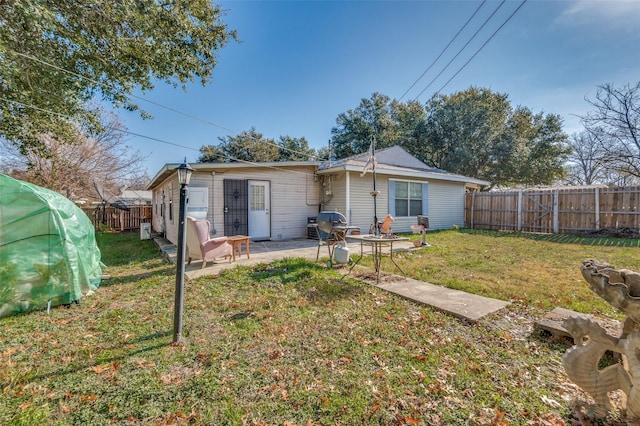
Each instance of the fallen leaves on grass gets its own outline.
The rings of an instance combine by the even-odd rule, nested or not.
[[[199,376],[203,373],[202,369],[198,368],[192,368],[180,366],[176,367],[168,373],[161,376],[160,380],[166,385],[181,385],[185,379]]]

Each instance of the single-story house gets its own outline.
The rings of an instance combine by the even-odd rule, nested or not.
[[[128,205],[150,205],[152,200],[152,195],[151,191],[143,190],[122,190],[118,198],[125,204]]]
[[[373,171],[362,174],[370,158],[368,153],[332,162],[299,161],[258,163],[202,163],[190,164],[194,170],[189,187],[188,215],[211,221],[212,235],[248,235],[254,240],[276,240],[308,237],[308,222],[320,211],[338,211],[345,215],[350,225],[359,226],[364,233],[368,232],[374,216]],[[375,180],[377,217],[382,221],[388,213],[395,218],[392,228],[394,232],[411,232],[411,226],[416,224],[418,215],[429,216],[430,229],[447,229],[455,225],[464,226],[465,193],[478,190],[490,182],[451,173],[427,166],[400,147],[395,146],[376,152]],[[153,217],[152,231],[163,233],[168,240],[176,243],[180,187],[175,170],[179,164],[166,164],[154,177],[148,187],[152,192]]]

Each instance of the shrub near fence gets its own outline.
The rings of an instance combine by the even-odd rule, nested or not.
[[[123,210],[108,206],[104,207],[100,206],[82,209],[92,221],[96,229],[104,229],[112,231],[138,231],[142,222],[151,222],[152,218],[152,205],[133,205],[128,206],[129,210]]]
[[[475,192],[467,194],[465,213],[466,227],[474,229],[501,230],[524,232],[555,233],[568,233],[593,232],[605,229],[640,229],[640,187],[563,187],[544,189],[529,189],[494,192]]]

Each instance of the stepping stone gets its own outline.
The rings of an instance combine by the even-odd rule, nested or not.
[[[610,336],[618,336],[621,334],[622,328],[621,322],[616,320],[602,318],[591,315],[581,313],[567,309],[557,307],[535,322],[535,327],[550,332],[555,336],[572,337],[570,333],[562,326],[562,322],[566,319],[572,317],[578,317],[587,318],[595,322],[604,328]]]
[[[373,284],[382,289],[414,301],[431,306],[450,315],[475,323],[485,316],[497,311],[509,305],[509,302],[490,298],[473,294],[407,278],[407,279],[398,276],[395,281],[386,283]]]

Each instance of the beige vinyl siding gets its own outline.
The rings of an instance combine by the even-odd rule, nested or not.
[[[290,167],[281,169],[257,168],[232,169],[221,172],[199,171],[193,173],[189,187],[209,187],[207,219],[211,222],[212,236],[222,236],[224,232],[224,179],[261,180],[270,182],[270,199],[271,239],[307,238],[307,218],[316,216],[320,205],[320,184],[313,179],[313,169],[308,167]],[[177,237],[180,188],[175,174],[153,190],[154,196],[161,200],[163,189],[165,193],[165,203],[166,239],[177,244]],[[153,226],[154,232],[163,232],[163,218],[156,214],[154,206]],[[169,193],[173,194],[172,210],[173,220],[169,219]]]
[[[455,225],[462,227],[464,226],[465,192],[465,187],[464,183],[457,183],[437,181],[430,181],[428,190],[429,224],[430,230],[443,229],[448,229]]]
[[[348,212],[346,212],[346,177],[343,173],[339,175],[331,175],[331,187],[333,195],[329,200],[322,205],[322,211],[337,211],[343,214],[348,218]],[[324,198],[326,201],[329,197],[325,196]],[[327,176],[325,180],[329,179]]]
[[[217,231],[216,235],[223,235],[224,227],[224,192],[223,179],[261,180],[270,182],[270,199],[271,239],[282,239],[303,238],[307,236],[307,218],[316,216],[320,205],[320,186],[313,178],[313,169],[300,167],[283,169],[263,168],[232,170],[217,172],[214,177],[215,185],[213,190],[209,197],[209,211],[208,216],[213,228]]]
[[[417,179],[410,179],[408,181],[428,184],[428,214],[430,221],[430,229],[449,229],[453,225],[464,226],[464,200],[465,188],[464,183],[452,183],[435,180],[426,181]],[[364,233],[368,232],[373,219],[373,197],[369,194],[373,189],[372,175],[369,173],[363,177],[353,173],[350,180],[351,210],[352,225],[359,226]],[[407,181],[407,177],[381,175],[377,174],[376,189],[381,192],[377,199],[377,216],[380,221],[384,220],[389,211],[389,182],[394,179],[403,181]],[[395,217],[395,222],[392,223],[392,229],[394,233],[412,233],[411,226],[417,223],[417,217],[411,216],[409,217]]]
[[[370,193],[373,191],[373,177],[372,173],[368,173],[362,178],[359,173],[351,173],[351,209],[352,225],[360,227],[362,233],[368,233],[373,220],[374,212],[374,200]],[[376,205],[376,211],[379,220],[383,220],[386,216],[388,212],[388,177],[378,175],[376,179],[376,189],[380,191],[380,195],[377,196]]]
[[[165,237],[170,241],[175,243],[177,240],[177,219],[179,211],[179,204],[180,188],[176,175],[167,179],[160,185],[153,190],[154,201],[157,200],[158,210],[156,215],[156,206],[154,205],[152,220],[152,228],[154,232],[165,233]],[[164,194],[164,217],[159,214],[163,203],[163,192]]]

